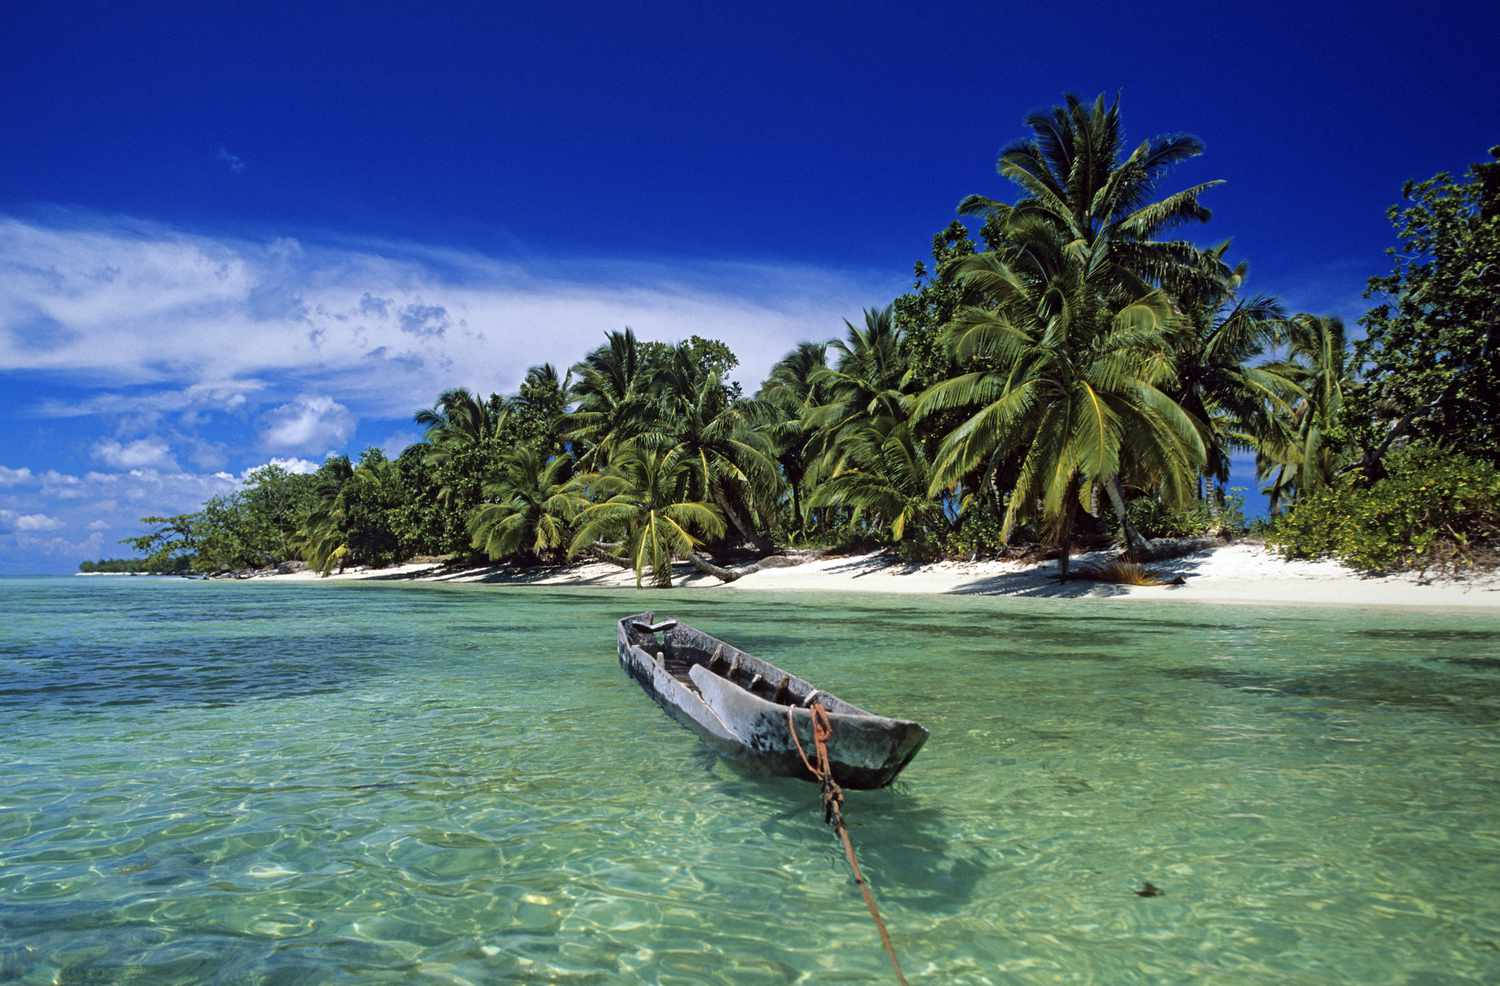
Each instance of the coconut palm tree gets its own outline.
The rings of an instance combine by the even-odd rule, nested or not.
[[[803,489],[810,465],[807,447],[813,431],[804,423],[808,413],[826,398],[823,387],[813,378],[823,379],[819,372],[827,369],[827,343],[803,342],[773,366],[756,397],[752,411],[758,428],[770,441],[775,451],[778,464],[790,494],[794,532],[799,535],[806,530]]]
[[[354,468],[347,456],[330,457],[314,476],[314,506],[303,523],[297,537],[297,544],[303,558],[309,566],[323,575],[328,575],[336,565],[341,571],[349,552],[343,521],[343,499],[340,494],[352,479]]]
[[[1290,415],[1275,420],[1278,426],[1257,440],[1257,468],[1262,481],[1268,481],[1269,510],[1275,514],[1285,499],[1310,493],[1332,481],[1342,463],[1339,452],[1327,444],[1328,435],[1337,422],[1347,391],[1354,382],[1354,360],[1341,319],[1301,314],[1290,320],[1288,328],[1288,352],[1285,359],[1266,364],[1265,370],[1291,380],[1300,395],[1292,404]]]
[[[892,305],[881,309],[866,309],[862,327],[846,321],[846,338],[829,343],[836,357],[836,365],[812,372],[808,380],[824,398],[806,412],[801,422],[812,434],[805,448],[811,463],[810,472],[814,480],[835,472],[846,458],[839,436],[854,425],[863,424],[887,430],[906,418],[910,395],[906,389],[907,368],[902,351],[903,333],[894,320]]]
[[[568,554],[576,556],[603,544],[623,555],[634,569],[638,588],[649,573],[653,587],[670,588],[673,559],[690,555],[702,544],[701,538],[720,538],[727,528],[716,506],[692,497],[696,478],[693,466],[683,449],[654,447],[628,441],[615,449],[609,471],[576,477],[574,489],[596,500],[581,511]]]
[[[336,567],[341,571],[348,563],[375,564],[391,561],[399,552],[398,540],[391,526],[392,512],[400,501],[400,471],[376,449],[369,449],[356,467],[344,456],[330,458],[316,474],[314,505],[296,538],[303,557],[313,569],[326,576]]]
[[[1102,95],[1090,107],[1068,94],[1064,106],[1027,118],[1033,136],[1004,149],[996,167],[1023,195],[1014,205],[972,195],[959,204],[961,214],[984,214],[999,240],[999,250],[957,259],[955,269],[974,302],[960,309],[947,332],[962,372],[929,388],[917,405],[919,417],[964,407],[980,409],[948,434],[938,452],[936,488],[992,476],[1005,459],[1020,457],[1017,488],[1012,492],[1003,527],[1006,534],[1039,501],[1042,517],[1063,546],[1063,572],[1077,499],[1108,498],[1121,525],[1129,555],[1138,557],[1144,545],[1127,520],[1122,483],[1160,487],[1177,499],[1187,463],[1195,476],[1205,457],[1199,425],[1162,389],[1172,384],[1174,370],[1169,335],[1176,317],[1164,286],[1211,284],[1226,274],[1221,258],[1190,243],[1156,238],[1176,226],[1210,218],[1198,198],[1218,181],[1204,182],[1155,200],[1155,189],[1169,168],[1202,152],[1202,144],[1191,136],[1150,138],[1125,155],[1117,102],[1107,106]]]
[[[644,352],[633,331],[628,327],[622,332],[608,332],[606,344],[592,352],[571,370],[574,380],[572,393],[578,404],[566,421],[564,436],[578,451],[580,464],[597,470],[604,467],[615,450],[640,432],[653,397]]]
[[[425,463],[440,477],[436,496],[439,503],[447,509],[463,512],[477,502],[481,485],[503,446],[503,436],[508,426],[509,410],[499,397],[484,401],[466,389],[456,388],[443,392],[433,408],[418,411],[414,417],[416,423],[427,428]]]
[[[904,421],[883,432],[872,424],[851,425],[841,439],[847,453],[845,467],[817,487],[810,499],[811,506],[834,506],[851,508],[855,522],[867,518],[888,529],[892,540],[900,543],[914,533],[917,539],[938,531],[944,519],[941,503],[930,491],[933,477],[933,462],[910,425]]]
[[[1183,318],[1177,320],[1172,336],[1176,378],[1168,393],[1201,425],[1206,457],[1203,475],[1214,484],[1216,498],[1222,503],[1223,489],[1228,480],[1231,452],[1236,446],[1246,449],[1269,430],[1276,419],[1290,417],[1293,398],[1301,392],[1295,380],[1273,364],[1252,365],[1252,361],[1285,339],[1289,319],[1277,300],[1268,296],[1237,297],[1248,268],[1241,262],[1223,280],[1185,285],[1174,293]],[[1227,242],[1209,252],[1220,260],[1228,246]]]
[[[543,450],[522,444],[504,459],[497,479],[484,487],[485,496],[493,501],[480,505],[470,516],[468,525],[473,547],[493,559],[522,555],[537,559],[560,555],[567,546],[572,522],[584,505],[582,498],[571,485],[572,459],[568,455],[547,456]]]
[[[444,447],[480,444],[498,437],[504,421],[505,409],[495,401],[485,402],[465,388],[455,388],[443,392],[433,408],[419,410],[414,416],[415,422],[427,428],[426,441],[433,446],[433,455],[439,455]]]
[[[1180,134],[1147,139],[1126,155],[1118,101],[1106,106],[1102,93],[1090,107],[1069,93],[1063,106],[1027,117],[1033,135],[1002,150],[996,170],[1020,189],[1023,196],[1013,207],[981,195],[970,195],[959,203],[960,214],[985,215],[1001,229],[1022,216],[1049,224],[1063,241],[1089,251],[1100,240],[1113,244],[1107,255],[1092,254],[1096,262],[1107,260],[1107,268],[1096,273],[1094,280],[1102,287],[1123,295],[1121,303],[1143,296],[1150,285],[1177,285],[1225,274],[1219,259],[1187,242],[1158,240],[1159,235],[1185,223],[1207,221],[1211,213],[1198,201],[1203,192],[1223,182],[1216,180],[1199,183],[1161,198],[1152,197],[1168,169],[1203,152],[1198,138]]]
[[[550,363],[543,363],[529,368],[521,383],[517,394],[509,402],[511,422],[518,441],[534,445],[550,455],[562,452],[561,423],[566,413],[571,387],[571,375],[562,374]]]
[[[971,369],[927,389],[915,401],[914,422],[944,411],[967,409],[971,414],[945,436],[937,452],[929,492],[935,495],[995,469],[1000,461],[1014,459],[1018,470],[1001,529],[1007,539],[1020,519],[1038,515],[1063,551],[1061,573],[1065,577],[1076,509],[1090,509],[1101,496],[1108,498],[1121,524],[1129,553],[1139,555],[1142,544],[1127,520],[1120,481],[1159,488],[1169,500],[1186,501],[1205,456],[1199,425],[1162,389],[1173,381],[1170,329],[1175,314],[1165,293],[1155,288],[1124,304],[1114,302],[1108,238],[1084,248],[1058,236],[1054,224],[1012,217],[1010,234],[1016,247],[1014,265],[992,251],[963,259],[957,276],[979,304],[962,307],[944,332],[959,364]]]
[[[694,473],[694,496],[714,502],[742,538],[753,541],[762,552],[774,550],[769,537],[752,521],[756,515],[771,516],[779,487],[775,449],[767,435],[755,427],[755,418],[747,402],[733,399],[717,373],[700,376],[680,348],[661,381],[661,406],[655,425],[636,440],[642,446],[679,448]]]

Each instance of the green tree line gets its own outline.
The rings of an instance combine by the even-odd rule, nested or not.
[[[1481,564],[1496,533],[1497,328],[1500,324],[1500,190],[1495,162],[1408,186],[1391,216],[1397,234],[1393,272],[1370,281],[1371,308],[1357,343],[1338,318],[1288,311],[1278,299],[1246,291],[1247,268],[1226,243],[1201,247],[1187,235],[1207,221],[1214,180],[1163,192],[1175,166],[1203,152],[1198,139],[1180,134],[1127,143],[1117,102],[1072,98],[1027,120],[1027,133],[999,154],[1000,194],[963,197],[956,220],[937,234],[909,292],[845,325],[836,339],[799,343],[750,395],[728,378],[739,362],[724,342],[695,336],[677,345],[640,339],[626,327],[568,369],[533,366],[513,395],[450,390],[414,417],[426,436],[393,460],[371,448],[356,461],[332,456],[311,476],[268,467],[191,515],[145,518],[152,530],[129,542],[156,564],[183,558],[198,572],[261,567],[298,557],[321,572],[433,556],[548,564],[587,556],[632,567],[641,583],[668,585],[675,562],[725,577],[726,563],[792,546],[888,546],[913,559],[993,555],[1019,543],[1058,553],[1063,578],[1074,549],[1117,541],[1130,558],[1145,556],[1151,536],[1213,531],[1240,524],[1228,486],[1231,455],[1252,452],[1274,516],[1270,540],[1288,554],[1334,554],[1368,568]],[[1451,505],[1392,521],[1370,498]],[[1352,551],[1372,537],[1391,542],[1384,554]],[[1338,516],[1343,540],[1312,539]],[[1422,478],[1463,490],[1423,491]],[[1352,516],[1364,516],[1369,530],[1349,531]]]

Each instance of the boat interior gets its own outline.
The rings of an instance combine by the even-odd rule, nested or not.
[[[638,621],[629,625],[631,642],[651,656],[673,677],[694,693],[699,691],[690,676],[691,667],[698,665],[760,698],[778,705],[805,706],[813,696],[828,702],[832,697],[813,689],[810,684],[697,631],[679,627],[675,620],[650,625]]]

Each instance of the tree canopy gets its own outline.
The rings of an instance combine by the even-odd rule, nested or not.
[[[641,583],[668,585],[678,564],[731,578],[730,559],[801,545],[889,548],[917,559],[998,554],[1017,542],[1066,558],[1073,547],[1117,544],[1137,556],[1153,534],[1218,531],[1239,521],[1226,490],[1232,456],[1253,454],[1288,551],[1342,551],[1353,540],[1317,541],[1305,519],[1340,508],[1349,517],[1440,516],[1405,507],[1424,475],[1463,489],[1428,491],[1434,502],[1453,505],[1442,523],[1472,526],[1381,558],[1486,558],[1472,540],[1493,536],[1492,468],[1500,459],[1500,148],[1457,180],[1446,173],[1408,186],[1390,214],[1397,236],[1392,272],[1370,280],[1371,308],[1358,341],[1327,314],[1288,311],[1276,297],[1247,291],[1248,264],[1228,262],[1228,242],[1201,247],[1182,232],[1207,223],[1211,180],[1163,192],[1174,167],[1204,151],[1189,134],[1127,141],[1119,101],[1071,97],[1033,116],[996,162],[1009,194],[967,196],[931,241],[931,261],[916,262],[912,290],[789,350],[748,397],[731,346],[708,335],[667,343],[614,327],[571,367],[531,366],[511,394],[449,389],[413,417],[426,435],[392,462],[378,450],[331,458],[309,476],[269,466],[192,514],[144,518],[151,530],[129,541],[151,570],[229,571],[300,559],[320,572],[422,556],[531,565],[585,557],[632,567]],[[1388,461],[1400,469],[1371,502],[1349,499],[1383,482]]]

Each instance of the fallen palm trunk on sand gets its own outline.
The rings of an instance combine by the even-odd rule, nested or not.
[[[819,550],[813,551],[789,553],[767,556],[747,565],[738,567],[729,567],[718,565],[697,552],[689,552],[688,561],[699,571],[719,579],[723,582],[728,583],[765,569],[795,566],[822,557],[826,552]]]
[[[1219,538],[1200,537],[1198,538],[1163,538],[1147,540],[1137,548],[1136,556],[1132,560],[1140,562],[1158,561],[1181,557],[1205,550],[1222,546],[1227,542]]]

